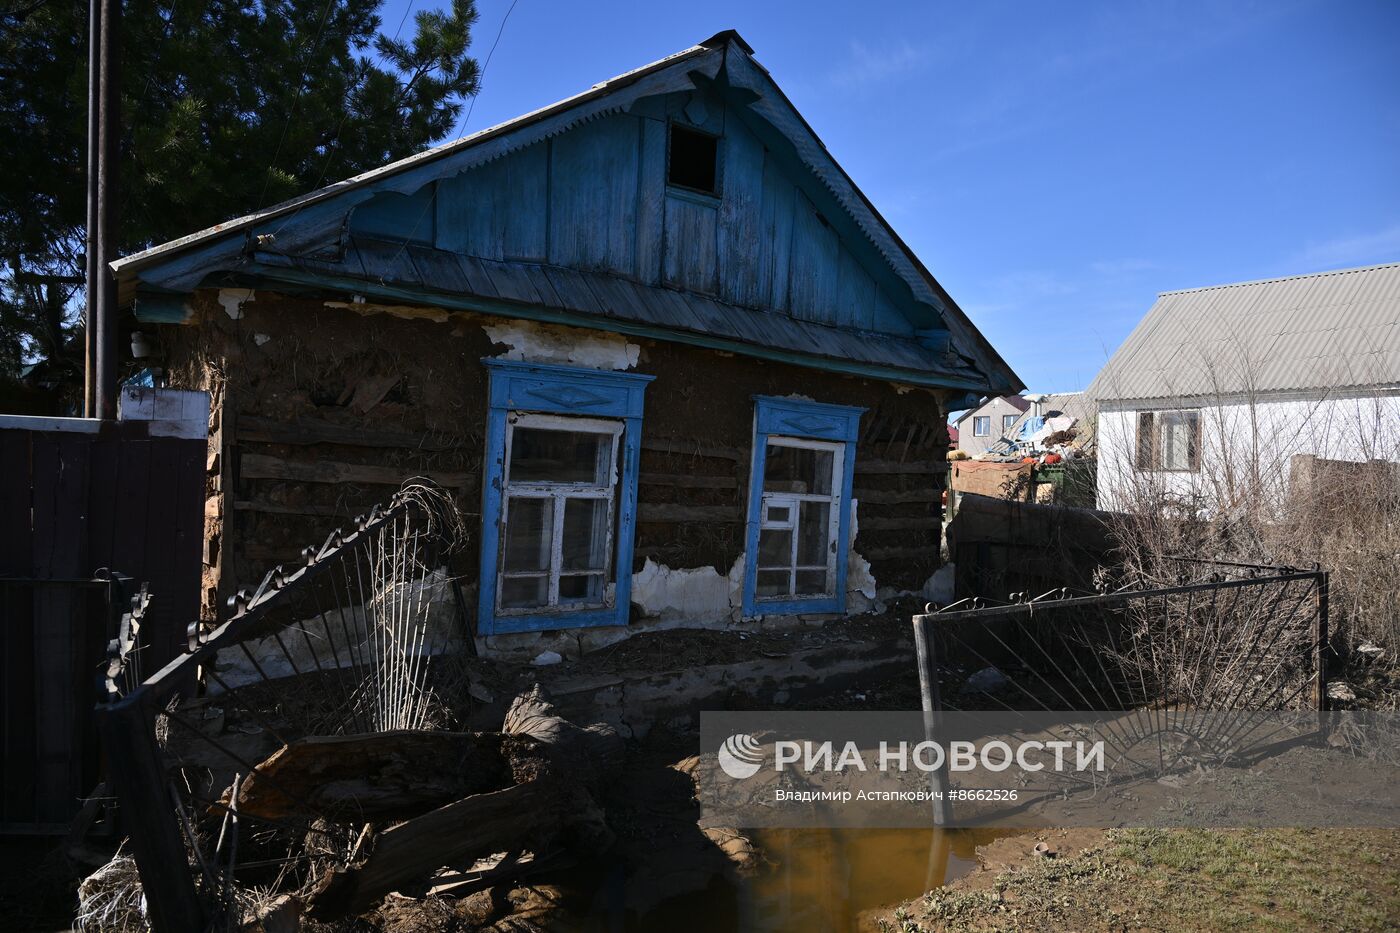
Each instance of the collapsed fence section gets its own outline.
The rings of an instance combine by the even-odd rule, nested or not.
[[[924,704],[927,711],[986,708],[1034,710],[1128,710],[1142,707],[1262,710],[1326,707],[1328,638],[1327,573],[1319,569],[1286,568],[1170,557],[1174,579],[1170,586],[1140,578],[1092,592],[1058,589],[1036,596],[1017,594],[1007,603],[975,597],[913,618]]]
[[[336,530],[319,546],[305,549],[303,566],[271,570],[259,585],[234,595],[228,620],[214,628],[191,624],[187,652],[133,687],[129,662],[140,653],[115,649],[107,683],[111,702],[98,710],[113,785],[144,890],[151,927],[158,932],[238,925],[250,890],[286,887],[319,860],[348,856],[355,834],[325,818],[355,806],[355,795],[318,800],[263,773],[264,792],[286,799],[285,816],[239,811],[240,786],[269,756],[299,739],[424,728],[440,707],[434,700],[434,663],[445,651],[469,643],[455,582],[444,569],[447,556],[461,541],[461,524],[447,497],[434,487],[413,485],[359,519],[349,533]]]

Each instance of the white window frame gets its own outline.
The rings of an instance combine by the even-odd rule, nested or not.
[[[1004,414],[1002,417],[1002,432],[1003,436],[1007,436],[1014,427],[1021,416],[1016,414]]]
[[[978,416],[973,415],[973,437],[990,437],[991,415]],[[979,422],[985,422],[986,426],[984,430],[979,430]]]
[[[775,492],[762,491],[761,498],[760,542],[764,530],[791,530],[789,557],[786,567],[766,567],[758,563],[757,573],[769,573],[785,569],[789,572],[787,593],[758,595],[755,588],[755,601],[760,604],[765,602],[831,598],[837,591],[837,556],[839,548],[840,517],[843,489],[845,442],[823,441],[769,434],[766,443],[771,446],[828,451],[833,454],[830,492],[826,494]],[[800,536],[800,504],[805,501],[829,503],[825,555],[825,565],[797,565],[797,552]],[[826,575],[824,589],[819,593],[796,593],[797,572],[824,570]],[[787,518],[779,521],[769,517],[774,507],[787,509]],[[755,477],[762,486],[766,477]],[[761,549],[755,553],[754,560],[758,562]]]
[[[614,590],[613,546],[616,518],[619,471],[618,466],[624,421],[540,414],[510,411],[506,419],[501,505],[502,553],[496,569],[496,612],[501,615],[524,615],[605,607],[612,605]],[[588,433],[610,436],[611,454],[606,473],[606,485],[574,483],[513,482],[511,476],[514,434],[518,427]],[[563,527],[566,501],[570,499],[604,499],[608,502],[604,548],[603,594],[601,599],[560,602],[559,593],[560,576],[582,576],[562,573]],[[507,571],[505,555],[508,548],[509,512],[512,498],[552,499],[552,528],[548,566],[543,571]],[[507,579],[548,579],[547,604],[524,607],[503,607],[502,602]]]

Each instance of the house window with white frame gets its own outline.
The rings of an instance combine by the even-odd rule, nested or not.
[[[770,435],[765,454],[756,586],[757,599],[834,596],[841,496],[841,483],[845,444]]]
[[[644,390],[651,376],[554,365],[485,359],[490,378],[485,473],[483,478],[478,630],[483,635],[628,623]]]
[[[973,421],[973,435],[976,437],[986,437],[990,436],[990,432],[991,416],[974,416]]]
[[[743,602],[746,616],[799,612],[838,612],[844,610],[856,431],[862,409],[790,399],[756,396],[755,442],[751,477]]]
[[[1002,436],[1010,436],[1012,430],[1020,416],[1017,414],[1008,414],[1002,416]]]
[[[512,413],[507,420],[506,457],[503,496],[505,539],[499,569],[498,612],[603,607],[611,575],[611,548],[615,522],[618,442],[624,426],[621,421],[546,415]]]

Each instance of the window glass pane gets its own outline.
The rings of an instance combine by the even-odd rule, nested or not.
[[[546,606],[548,602],[548,579],[544,577],[514,578],[502,578],[500,589],[500,604],[503,609],[520,609]]]
[[[1189,456],[1189,446],[1191,441],[1192,427],[1189,415],[1182,413],[1168,413],[1161,416],[1161,441],[1160,452],[1161,468],[1165,470],[1188,470],[1190,465]]]
[[[559,601],[561,605],[570,604],[599,604],[603,602],[605,579],[603,574],[589,574],[587,575],[571,575],[561,576],[559,582]]]
[[[974,436],[988,436],[990,433],[990,416],[976,416],[973,423],[974,431]]]
[[[1004,434],[1010,432],[1016,421],[1018,416],[1014,415],[1003,415],[1003,425],[1002,430]]]
[[[802,596],[821,595],[831,592],[827,585],[827,572],[823,570],[811,570],[807,571],[797,571],[796,576],[796,595]]]
[[[790,596],[789,581],[789,570],[758,570],[756,581],[756,593],[758,597]]]
[[[780,506],[774,505],[767,506],[766,521],[776,524],[782,524],[790,522],[790,506],[784,505]]]
[[[826,566],[830,540],[829,520],[831,515],[831,501],[827,501],[802,501],[799,505],[799,514],[797,552],[797,566]]]
[[[830,450],[791,447],[771,444],[767,445],[764,477],[764,491],[819,495],[831,495],[833,480],[834,453]]]
[[[537,483],[607,485],[612,458],[613,436],[582,431],[570,431],[517,426],[513,430],[508,478],[508,483]]]
[[[792,563],[791,549],[793,532],[789,529],[765,529],[760,532],[759,545],[759,560],[758,564],[759,568],[772,567],[789,568]]]
[[[549,566],[553,528],[553,500],[546,498],[511,497],[508,502],[506,536],[503,566],[504,572],[533,571],[547,570]]]
[[[583,570],[604,571],[607,566],[607,525],[609,500],[594,498],[568,498],[564,503],[562,566],[564,572]]]

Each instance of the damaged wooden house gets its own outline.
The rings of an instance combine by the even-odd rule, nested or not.
[[[408,476],[427,476],[453,491],[475,532],[459,571],[470,623],[486,649],[541,645],[541,632],[614,638],[618,627],[827,616],[868,610],[882,592],[919,590],[937,568],[949,411],[1021,390],[1023,384],[849,178],[736,32],[727,32],[545,108],[294,200],[145,251],[115,263],[124,302],[171,386],[209,390],[212,400],[205,562],[205,611],[388,493]]]

